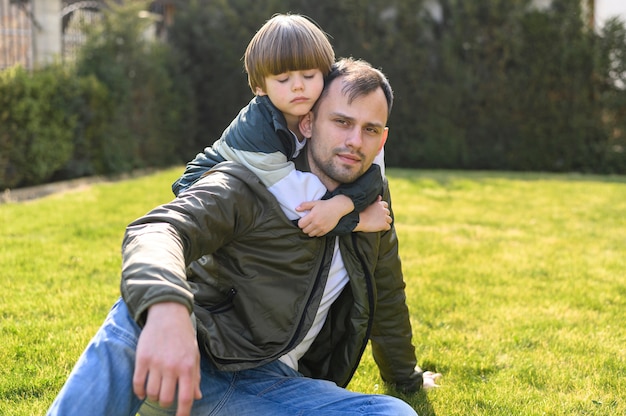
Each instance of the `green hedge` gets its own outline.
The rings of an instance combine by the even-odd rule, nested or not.
[[[137,168],[169,166],[188,159],[189,142],[195,128],[190,84],[178,76],[178,68],[173,65],[173,55],[166,44],[146,40],[144,33],[148,22],[138,17],[138,12],[146,6],[137,2],[124,6],[110,5],[100,23],[87,28],[88,40],[75,62],[62,67],[56,64],[29,72],[21,68],[14,68],[0,73],[0,189],[40,184],[51,181],[91,175],[127,172]]]
[[[213,141],[251,96],[247,88],[241,59],[251,35],[275,12],[303,13],[313,18],[329,34],[337,55],[364,58],[383,70],[390,78],[396,94],[396,100],[390,122],[390,139],[386,148],[387,164],[398,167],[626,173],[626,89],[626,38],[623,22],[614,21],[598,34],[586,27],[580,1],[554,0],[548,8],[536,8],[527,0],[441,0],[427,3],[422,0],[319,0],[315,2],[288,0],[266,2],[191,0],[179,6],[170,38],[173,47],[182,57],[179,62],[198,93],[196,102],[198,129],[190,155]],[[436,3],[440,11],[434,15],[427,10]]]
[[[124,172],[137,168],[163,166],[179,163],[186,155],[183,149],[188,146],[186,141],[195,125],[191,116],[189,84],[177,77],[171,51],[164,43],[145,40],[145,33],[151,21],[137,17],[145,5],[140,2],[122,6],[110,6],[100,24],[88,28],[88,39],[81,51],[76,66],[77,76],[93,76],[106,87],[111,100],[103,111],[107,121],[103,130],[92,139],[91,147],[95,157],[92,169],[94,173],[109,173]]]
[[[71,98],[64,86],[70,77],[67,72],[57,67],[52,67],[33,75],[19,67],[0,73],[0,187],[11,187],[22,183],[35,184],[45,182],[71,158],[73,150],[73,132],[77,124],[76,116],[66,111],[67,105]]]
[[[88,175],[118,173],[138,168],[166,166],[185,162],[213,142],[251,97],[241,59],[248,42],[258,28],[274,13],[298,12],[312,17],[330,36],[338,57],[351,56],[366,59],[389,75],[396,95],[386,156],[389,167],[626,173],[626,31],[623,21],[611,20],[600,33],[586,28],[579,2],[554,0],[549,8],[534,9],[528,0],[438,0],[439,12],[435,19],[422,0],[319,0],[310,3],[299,0],[274,0],[263,2],[247,0],[191,0],[177,3],[175,19],[166,43],[145,41],[146,20],[138,17],[148,2],[129,2],[123,7],[111,1],[100,23],[86,28],[89,38],[75,62],[64,69],[56,65],[30,72],[17,68],[0,73],[0,189]]]

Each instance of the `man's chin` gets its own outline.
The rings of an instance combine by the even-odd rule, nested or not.
[[[358,179],[364,172],[362,169],[362,165],[358,164],[351,164],[339,163],[335,160],[334,162],[323,164],[319,164],[320,172],[325,176],[338,184],[345,183],[351,183]]]
[[[345,170],[345,169],[340,172],[337,173],[333,179],[338,182],[341,183],[351,183],[358,179],[362,174],[360,171],[356,172],[353,170]]]

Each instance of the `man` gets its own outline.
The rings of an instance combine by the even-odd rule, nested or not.
[[[353,393],[344,389],[357,367],[369,339],[383,379],[407,391],[433,386],[439,374],[423,373],[416,365],[395,230],[376,233],[355,233],[337,238],[310,238],[284,216],[276,200],[252,173],[236,163],[224,162],[172,202],[159,207],[128,226],[123,245],[122,296],[75,367],[49,414],[134,415],[146,398],[140,414],[265,415],[323,414],[328,415],[416,415],[406,403],[388,396]],[[363,61],[343,60],[336,64],[313,111],[299,125],[310,141],[300,163],[310,168],[331,191],[341,183],[352,181],[368,169],[387,137],[386,124],[393,97],[386,77]],[[390,198],[385,187],[383,198]]]

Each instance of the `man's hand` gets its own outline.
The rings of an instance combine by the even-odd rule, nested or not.
[[[426,390],[433,388],[436,388],[441,387],[437,384],[436,384],[438,380],[442,377],[442,374],[438,373],[434,373],[430,371],[425,371],[422,376],[423,378],[423,389]]]
[[[185,416],[189,415],[194,400],[202,397],[200,389],[200,357],[195,332],[187,308],[180,304],[172,302],[166,302],[153,305],[148,311],[146,324],[141,333],[138,341],[136,362],[133,380],[133,389],[136,395],[141,399],[147,398],[154,402],[158,402],[162,407],[168,407],[172,405],[178,388],[178,404],[176,416]]]
[[[387,202],[382,200],[380,195],[377,200],[359,214],[359,222],[353,231],[368,232],[373,232],[386,231],[390,229],[392,220]]]

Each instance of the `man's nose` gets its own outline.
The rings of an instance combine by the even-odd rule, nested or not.
[[[346,144],[348,147],[355,148],[360,148],[362,144],[362,133],[363,133],[361,129],[355,126],[355,127],[349,130],[348,135],[346,139]]]

